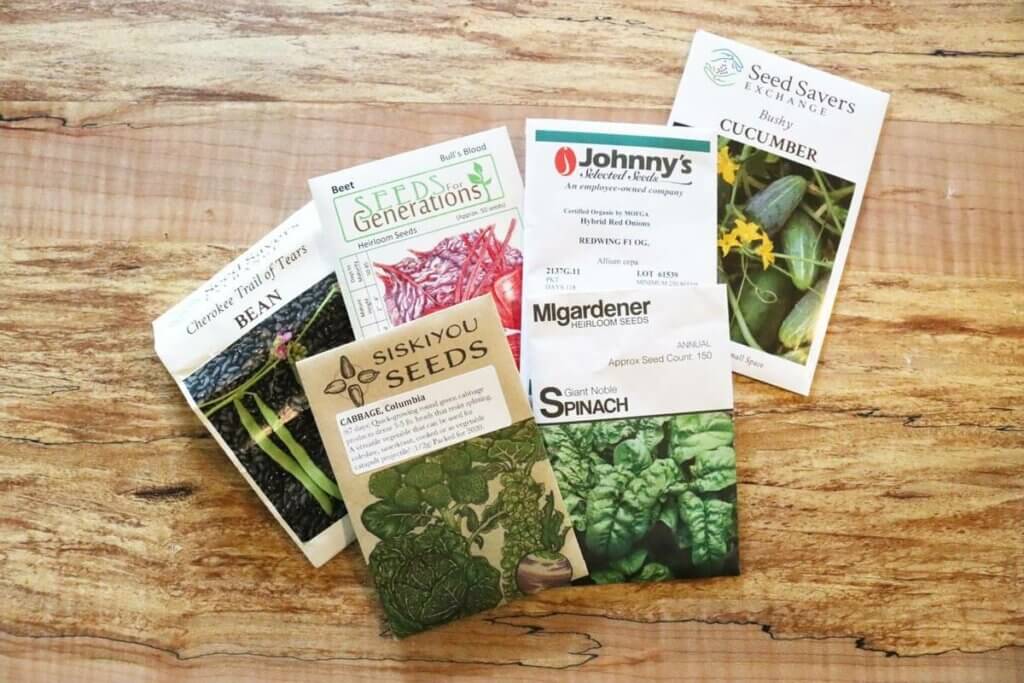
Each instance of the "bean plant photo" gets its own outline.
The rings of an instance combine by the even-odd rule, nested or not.
[[[346,514],[340,493],[295,368],[297,360],[354,340],[353,334],[334,274],[330,274],[289,302],[183,381],[187,391],[291,530],[303,542],[309,541]]]
[[[803,365],[807,362],[818,316],[833,269],[835,255],[844,230],[855,184],[754,147],[720,137],[718,145],[719,201],[718,223],[719,279],[728,285],[731,340]]]
[[[574,575],[570,562],[562,553],[569,527],[563,513],[556,508],[552,483],[537,479],[534,467],[547,458],[537,425],[530,419],[376,472],[369,476],[368,489],[374,501],[362,510],[361,521],[368,532],[380,539],[369,555],[369,565],[392,631],[400,638],[490,608],[512,597],[570,583]]]
[[[736,476],[732,413],[720,411],[542,426],[542,432],[562,494],[591,576],[582,582],[607,583],[638,582],[718,575],[739,574],[736,511]]]

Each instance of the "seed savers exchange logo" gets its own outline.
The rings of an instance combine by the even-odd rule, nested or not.
[[[735,83],[743,69],[743,64],[734,52],[726,48],[720,48],[712,51],[712,57],[704,63],[704,72],[711,81],[719,86],[729,86]]]

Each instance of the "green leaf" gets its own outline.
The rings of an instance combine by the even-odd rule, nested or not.
[[[482,184],[482,179],[479,175],[473,174],[468,174],[468,178],[472,184]]]
[[[482,475],[476,472],[472,472],[468,474],[450,478],[449,485],[452,497],[458,504],[482,504],[487,502],[489,496],[487,481]]]
[[[483,557],[472,557],[465,567],[464,572],[466,586],[461,615],[466,616],[495,607],[502,601],[503,597],[500,586],[500,572],[495,568]]]
[[[736,484],[736,471],[735,452],[733,448],[724,446],[711,450],[698,453],[692,471],[695,478],[691,485],[699,492],[714,492],[723,490]]]
[[[653,460],[651,449],[646,443],[644,437],[638,436],[619,443],[613,450],[613,462],[616,467],[623,467],[634,473],[638,473],[649,467]]]
[[[398,508],[402,510],[411,512],[418,511],[422,502],[422,498],[419,490],[413,487],[406,485],[402,485],[396,492],[391,502]]]
[[[709,413],[695,413],[675,416],[669,424],[669,455],[680,465],[695,458],[701,452],[732,445],[733,439],[733,422],[731,416],[724,412],[711,412]]]
[[[388,499],[394,496],[402,483],[402,476],[395,468],[391,468],[375,472],[369,477],[368,484],[368,489],[370,493],[378,498],[384,499]]]
[[[443,483],[439,483],[423,490],[421,494],[422,500],[433,507],[439,509],[446,508],[452,500],[452,496],[448,486]]]
[[[564,544],[568,529],[564,522],[565,518],[563,513],[554,507],[554,492],[548,492],[545,499],[545,504],[540,514],[541,528],[541,548],[552,553],[560,551]]]
[[[643,548],[637,548],[627,555],[611,563],[609,566],[613,569],[628,577],[633,575],[640,571],[648,557],[648,551]]]
[[[440,464],[434,462],[422,461],[412,467],[405,475],[404,482],[408,485],[422,490],[443,481],[443,472]]]
[[[662,581],[667,580],[672,578],[671,570],[666,565],[656,562],[651,562],[644,566],[638,575],[633,578],[634,581],[641,582]]]
[[[482,165],[478,162],[474,162],[473,167],[473,169],[477,175],[483,176],[483,169]]]
[[[625,583],[626,577],[620,572],[613,569],[604,568],[606,569],[600,569],[590,572],[590,578],[597,584]]]
[[[476,532],[480,525],[480,521],[478,516],[474,509],[470,507],[461,508],[461,515],[466,519],[467,528],[470,533]]]
[[[730,544],[735,538],[735,513],[733,504],[715,499],[704,501],[692,492],[688,492],[680,496],[679,503],[680,516],[685,520],[688,528],[691,545],[691,557],[694,565],[705,565],[721,561],[729,552]]]
[[[677,466],[670,460],[662,459],[655,461],[639,475],[632,477],[626,472],[618,469],[604,475],[597,485],[591,490],[587,500],[587,527],[584,540],[587,546],[595,554],[611,559],[622,557],[629,552],[633,544],[647,533],[653,523],[661,499],[671,484],[675,483],[678,477]]]
[[[445,450],[445,451],[439,458],[440,465],[446,474],[452,475],[463,474],[469,471],[472,465],[472,456],[470,450],[464,447],[459,446],[455,446]]]
[[[392,538],[406,534],[427,521],[428,517],[422,514],[405,511],[386,501],[378,501],[366,507],[363,511],[361,518],[363,525],[369,532],[382,539]]]
[[[679,524],[679,513],[674,499],[670,498],[659,512],[658,519],[661,522],[674,533],[675,533]]]

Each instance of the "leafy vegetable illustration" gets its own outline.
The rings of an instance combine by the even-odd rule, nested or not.
[[[499,584],[500,574],[485,558],[471,556],[465,537],[443,524],[434,524],[416,535],[404,534],[394,536],[376,545],[370,556],[369,564],[392,629],[397,636],[403,637],[446,622],[496,606],[503,600]]]
[[[371,474],[367,491],[378,499],[362,510],[362,525],[381,540],[371,553],[370,564],[378,583],[386,613],[396,634],[402,636],[492,606],[515,595],[569,582],[573,576],[570,564],[561,554],[568,528],[563,513],[555,509],[554,493],[533,477],[534,465],[546,458],[542,437],[531,419]],[[491,565],[486,556],[500,556],[500,569]],[[494,543],[501,543],[500,553],[493,553]]]
[[[592,580],[598,583],[651,580],[732,571],[736,562],[735,490],[736,483],[733,421],[728,412],[708,412],[659,417],[542,426],[542,433],[576,533],[584,549]]]
[[[801,364],[806,363],[818,312],[831,272],[855,188],[855,184],[750,146],[722,138],[718,139],[720,280],[728,284],[732,340]],[[796,313],[797,319],[783,330],[783,320]]]
[[[298,333],[287,330],[279,332],[268,349],[267,360],[250,377],[230,391],[202,402],[197,406],[208,417],[231,405],[251,442],[283,470],[298,480],[329,516],[334,512],[334,501],[342,499],[336,482],[315,464],[307,451],[287,427],[288,419],[295,413],[285,406],[278,410],[273,409],[252,389],[266,376],[272,372],[282,363],[287,363],[295,371],[294,364],[308,353],[301,341],[331,301],[341,293],[334,283]],[[256,417],[245,404],[246,399],[255,405],[260,417]]]

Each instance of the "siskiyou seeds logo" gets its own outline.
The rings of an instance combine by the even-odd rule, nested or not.
[[[743,63],[733,51],[726,48],[719,48],[712,51],[711,56],[704,64],[704,74],[716,85],[724,87],[733,85],[738,79],[744,68]]]
[[[324,394],[335,394],[346,393],[356,408],[365,405],[365,387],[378,379],[380,372],[374,369],[358,369],[346,355],[341,355],[339,363],[339,375],[325,386]]]
[[[564,146],[558,149],[555,154],[554,161],[555,168],[558,173],[563,176],[569,176],[574,172],[577,166],[577,159],[574,151],[570,147]]]

